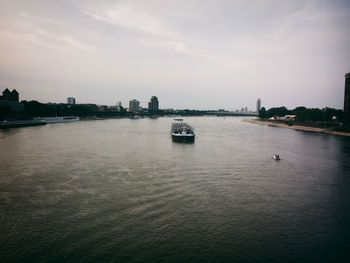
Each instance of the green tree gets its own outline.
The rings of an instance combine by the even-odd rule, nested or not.
[[[262,107],[259,112],[259,117],[262,118],[266,118],[266,111],[265,107]]]
[[[266,113],[266,117],[270,118],[271,117],[276,116],[274,115],[278,116],[282,116],[280,117],[287,115],[291,113],[292,112],[285,107],[283,106],[281,107],[277,107],[269,109]]]
[[[306,121],[307,117],[307,108],[303,106],[300,106],[296,108],[291,112],[295,115],[296,115],[295,120],[298,121]]]

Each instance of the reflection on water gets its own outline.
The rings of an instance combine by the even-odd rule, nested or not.
[[[2,258],[6,261],[58,261],[83,262],[87,261],[120,262],[180,262],[185,261],[214,262],[335,262],[347,258],[350,212],[349,204],[350,138],[257,125],[243,122],[241,118],[192,117],[187,120],[196,130],[196,140],[194,144],[173,143],[169,132],[172,119],[165,118],[132,120],[126,119],[82,122],[16,129],[0,132],[0,212],[0,243]],[[279,152],[282,161],[276,162],[271,159],[274,152]]]

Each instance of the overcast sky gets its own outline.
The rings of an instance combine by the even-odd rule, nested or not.
[[[123,106],[127,106],[129,100],[137,98],[144,107],[152,95],[158,96],[161,108],[217,109],[239,109],[246,106],[254,110],[257,98],[261,98],[263,107],[283,106],[290,108],[298,106],[343,108],[344,84],[344,74],[350,70],[350,0],[327,0],[172,0],[116,1],[62,0],[58,1],[36,0],[0,0],[0,88],[18,89],[21,99],[45,102],[66,102],[66,97],[73,96],[80,103],[91,103],[111,105],[120,100]]]

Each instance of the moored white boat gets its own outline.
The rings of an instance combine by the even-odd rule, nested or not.
[[[48,124],[57,123],[73,122],[80,121],[80,118],[76,116],[65,116],[61,117],[41,117],[35,118],[35,120],[39,120],[44,121]]]

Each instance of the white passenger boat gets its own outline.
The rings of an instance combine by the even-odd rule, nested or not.
[[[61,117],[41,117],[35,118],[35,120],[39,120],[44,121],[48,124],[57,123],[73,122],[80,121],[80,118],[75,116],[65,116]]]

